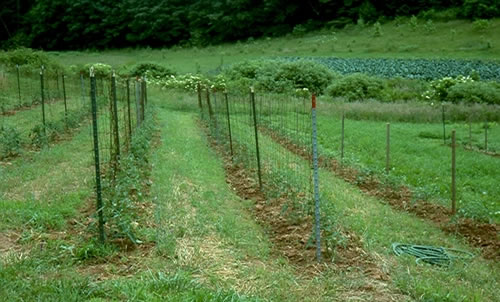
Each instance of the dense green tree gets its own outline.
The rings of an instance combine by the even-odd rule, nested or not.
[[[382,17],[391,18],[400,15],[408,16],[430,10],[437,10],[455,8],[461,17],[474,19],[496,17],[500,15],[500,0],[417,0],[404,4],[395,0],[378,1],[370,0],[245,0],[117,0],[113,1],[99,0],[4,0],[4,5],[0,7],[0,46],[5,48],[18,45],[46,49],[116,48],[142,46],[160,47],[178,44],[199,45],[246,39],[253,37],[281,35],[295,30],[299,32],[325,26],[342,26],[362,19],[366,22],[375,22]]]

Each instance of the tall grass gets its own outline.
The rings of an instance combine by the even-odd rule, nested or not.
[[[449,122],[471,122],[476,123],[487,122],[500,122],[500,106],[496,105],[476,104],[427,103],[414,101],[410,102],[406,102],[386,103],[375,100],[348,102],[342,98],[332,99],[324,96],[321,111],[334,115],[341,116],[344,112],[347,118],[357,120],[367,120],[393,122],[426,123],[437,123],[442,122],[442,106],[444,106],[445,112],[445,119]]]

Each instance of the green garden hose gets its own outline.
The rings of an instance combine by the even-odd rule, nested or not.
[[[397,243],[393,243],[392,246],[394,253],[399,256],[405,254],[411,255],[417,257],[416,262],[417,264],[421,264],[423,262],[430,264],[442,266],[449,266],[453,261],[460,260],[467,260],[472,258],[475,256],[473,254],[466,251],[455,249],[450,249],[442,247],[438,247],[418,245],[403,244]]]

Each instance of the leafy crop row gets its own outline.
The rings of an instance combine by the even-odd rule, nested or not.
[[[469,75],[477,72],[482,80],[500,80],[500,64],[493,62],[485,62],[477,60],[441,59],[387,59],[383,58],[377,59],[371,58],[367,59],[355,58],[325,58],[314,58],[314,60],[341,74],[362,73],[390,78],[399,77],[406,78],[431,80],[446,77],[456,77],[462,75]],[[301,58],[289,58],[293,61],[299,60]]]

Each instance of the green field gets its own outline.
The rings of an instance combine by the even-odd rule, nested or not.
[[[463,215],[498,223],[500,204],[497,197],[499,193],[497,171],[500,166],[499,158],[481,152],[484,148],[484,130],[481,123],[472,125],[472,145],[476,151],[465,150],[469,145],[469,126],[465,124],[446,124],[446,146],[443,141],[443,129],[442,124],[390,123],[390,175],[395,182],[409,185],[416,194],[413,198],[432,200],[450,208],[451,190],[451,131],[456,130],[457,152],[457,170],[458,206]],[[383,175],[386,163],[386,122],[350,120],[348,118],[345,122],[345,162],[369,173]],[[341,119],[338,114],[319,114],[319,139],[321,151],[339,160],[341,140]],[[499,153],[500,129],[496,124],[488,130],[489,144],[488,150]]]
[[[498,49],[500,45],[500,20],[492,19],[489,27],[483,30],[475,29],[471,22],[462,20],[456,21],[434,23],[435,30],[431,32],[425,31],[423,23],[413,31],[407,24],[398,25],[395,21],[382,25],[382,37],[373,37],[373,27],[350,26],[342,30],[335,29],[309,33],[303,36],[291,36],[269,39],[265,38],[233,44],[210,46],[202,48],[189,48],[175,47],[167,49],[131,49],[96,52],[89,51],[83,52],[51,52],[52,57],[65,65],[80,64],[91,62],[105,62],[117,68],[124,64],[129,65],[141,62],[157,62],[180,73],[212,72],[220,67],[244,60],[266,57],[294,57],[299,56],[357,58],[447,58],[493,60],[497,62],[500,58]]]

